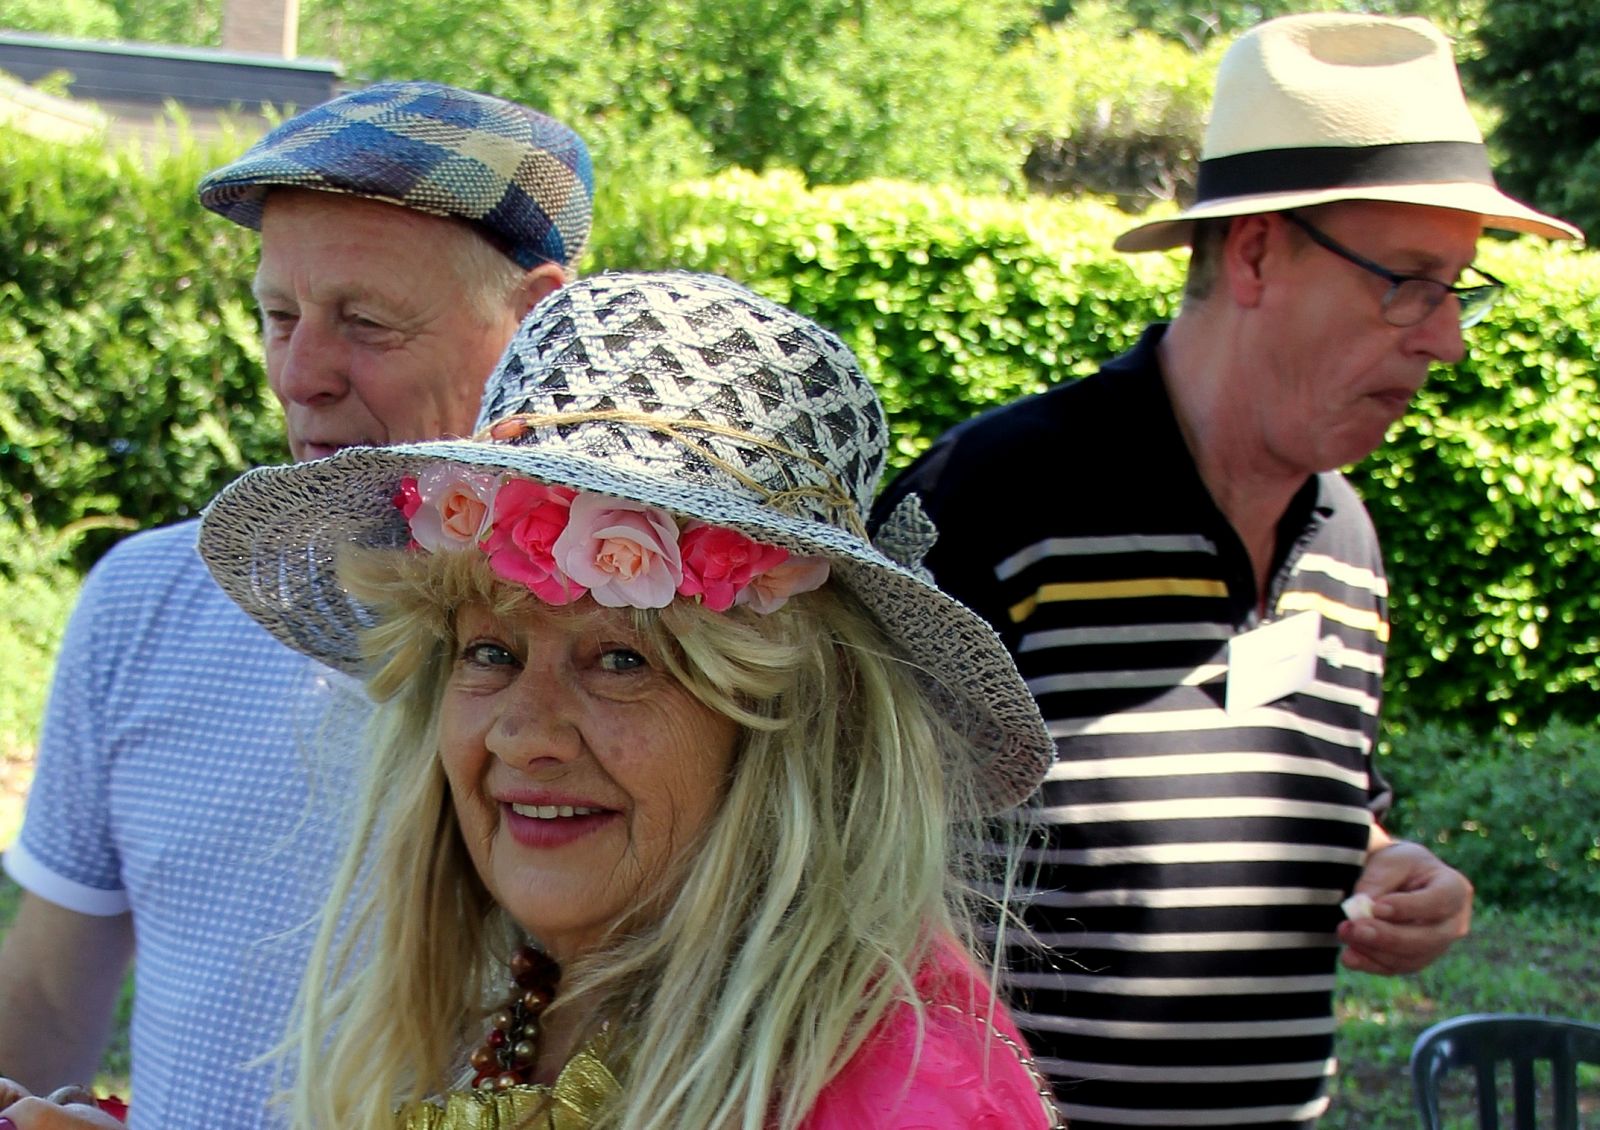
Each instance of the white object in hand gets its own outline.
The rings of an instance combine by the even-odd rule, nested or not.
[[[1351,920],[1357,920],[1371,918],[1374,914],[1374,903],[1372,897],[1364,893],[1357,893],[1342,901],[1341,906],[1346,917]]]

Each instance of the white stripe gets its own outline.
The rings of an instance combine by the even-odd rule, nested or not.
[[[1014,1010],[1013,1017],[1020,1028],[1109,1038],[1181,1040],[1260,1039],[1332,1034],[1337,1022],[1333,1016],[1254,1021],[1218,1022],[1207,1021],[1183,1022],[1128,1021],[1039,1015]]]
[[[1326,1110],[1330,1101],[1328,1095],[1305,1104],[1221,1109],[1202,1109],[1186,1108],[1173,1110],[1112,1108],[1063,1102],[1057,1105],[1070,1122],[1075,1119],[1133,1126],[1239,1126],[1251,1124],[1300,1121],[1320,1117]]]
[[[1358,688],[1347,687],[1324,680],[1315,680],[1300,692],[1328,702],[1356,707],[1362,714],[1375,717],[1378,713],[1379,703],[1377,696],[1363,691]]]
[[[1016,943],[1019,948],[1050,948],[1069,953],[1089,949],[1108,949],[1126,952],[1151,953],[1194,953],[1240,951],[1270,951],[1326,947],[1336,945],[1336,935],[1331,932],[1289,931],[1224,931],[1181,933],[1057,932],[1034,931],[1026,942],[1020,940]]]
[[[1032,863],[1089,865],[1210,863],[1215,862],[1312,862],[1362,865],[1367,855],[1363,848],[1343,848],[1334,846],[1267,842],[1197,842],[1189,843],[1140,845],[1083,849],[1022,849],[1022,862]],[[996,844],[985,844],[988,854],[1003,855],[1009,850]]]
[[[1049,1075],[1060,1078],[1162,1083],[1177,1082],[1221,1083],[1332,1077],[1337,1069],[1337,1059],[1333,1057],[1318,1061],[1224,1066],[1218,1065],[1187,1067],[1172,1065],[1131,1065],[1084,1062],[1037,1056],[1035,1064]]]
[[[1021,639],[1018,650],[1024,652],[1090,644],[1126,644],[1176,641],[1225,640],[1234,634],[1228,625],[1212,622],[1180,623],[1100,626],[1058,629],[1027,633]]]
[[[1365,825],[1371,818],[1371,811],[1363,806],[1250,796],[1224,796],[1128,802],[1113,802],[1043,807],[1035,810],[1039,819],[1046,823],[1083,824],[1115,821],[1122,822],[1193,820],[1225,818],[1237,819],[1258,817],[1333,821]]]
[[[1385,597],[1389,595],[1388,581],[1369,568],[1341,561],[1323,553],[1307,553],[1297,560],[1295,572],[1318,572],[1348,586],[1364,589]]]
[[[1381,655],[1367,652],[1355,647],[1345,645],[1335,637],[1324,637],[1324,641],[1319,650],[1319,655],[1332,666],[1336,668],[1357,670],[1367,674],[1382,675],[1384,663]]]
[[[1293,905],[1333,905],[1342,901],[1345,893],[1335,889],[1277,887],[1184,887],[1161,889],[1101,889],[1089,891],[1031,890],[1019,887],[1012,896],[1031,905],[1062,908],[1120,906],[1163,908],[1234,907]],[[992,892],[998,897],[1001,888],[995,885]]]
[[[1051,736],[1058,739],[1086,735],[1141,734],[1174,733],[1252,727],[1281,729],[1356,749],[1365,748],[1365,738],[1361,730],[1327,725],[1280,708],[1265,706],[1254,710],[1231,715],[1220,709],[1126,712],[1100,717],[1049,719],[1046,725]]]
[[[1027,680],[1027,687],[1035,696],[1046,693],[1073,690],[1114,688],[1197,686],[1226,676],[1227,668],[1226,664],[1207,664],[1193,668],[1130,669],[1114,671],[1100,671],[1050,675]]]
[[[997,579],[1006,580],[1032,565],[1049,557],[1074,557],[1137,552],[1188,553],[1196,552],[1216,555],[1216,546],[1210,539],[1200,535],[1165,535],[1161,536],[1118,535],[1112,536],[1069,538],[1048,538],[1026,547],[996,565],[994,571]]]
[[[1047,772],[1046,781],[1116,780],[1159,777],[1168,778],[1230,774],[1279,774],[1330,779],[1361,789],[1368,788],[1369,778],[1366,770],[1351,770],[1316,758],[1267,752],[1222,751],[1213,753],[1181,753],[1086,760],[1056,761]]]
[[[1337,978],[1335,974],[1273,977],[1202,977],[1196,978],[1136,977],[1099,977],[1090,975],[1010,972],[1005,977],[1006,985],[1017,988],[1141,997],[1205,997],[1217,995],[1258,995],[1288,993],[1326,992],[1335,988]]]

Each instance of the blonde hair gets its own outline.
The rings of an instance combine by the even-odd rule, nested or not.
[[[642,910],[616,925],[603,949],[567,966],[556,1003],[576,995],[613,1020],[609,1061],[619,1077],[622,1098],[595,1125],[647,1130],[688,1127],[790,1130],[889,1008],[906,1001],[921,1014],[912,981],[932,942],[952,935],[970,946],[980,824],[970,755],[853,595],[830,584],[765,617],[741,608],[718,615],[687,601],[635,616],[668,669],[702,702],[740,723],[742,733],[726,795],[698,847],[682,861],[680,886],[663,910]],[[479,554],[355,551],[340,570],[348,586],[382,618],[367,640],[378,668],[368,687],[378,702],[366,785],[353,840],[333,887],[300,997],[293,1123],[299,1129],[389,1130],[394,1108],[464,1084],[463,1051],[481,1040],[488,1002],[506,989],[505,959],[522,934],[490,898],[467,857],[438,758],[435,714],[455,650],[451,609],[479,601],[504,616],[536,598],[491,576]]]

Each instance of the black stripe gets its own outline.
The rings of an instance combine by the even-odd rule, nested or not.
[[[1494,182],[1485,147],[1479,142],[1439,141],[1360,147],[1312,147],[1254,151],[1200,161],[1196,203],[1235,196],[1386,184],[1412,184],[1468,181],[1493,187]]]

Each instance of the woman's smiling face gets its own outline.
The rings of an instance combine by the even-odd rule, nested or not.
[[[619,916],[664,896],[680,853],[697,842],[722,802],[739,735],[736,723],[704,705],[662,665],[628,609],[601,608],[588,599],[561,610],[535,604],[501,619],[479,604],[457,611],[453,665],[439,711],[439,750],[467,848],[490,894],[559,960],[594,947]]]

